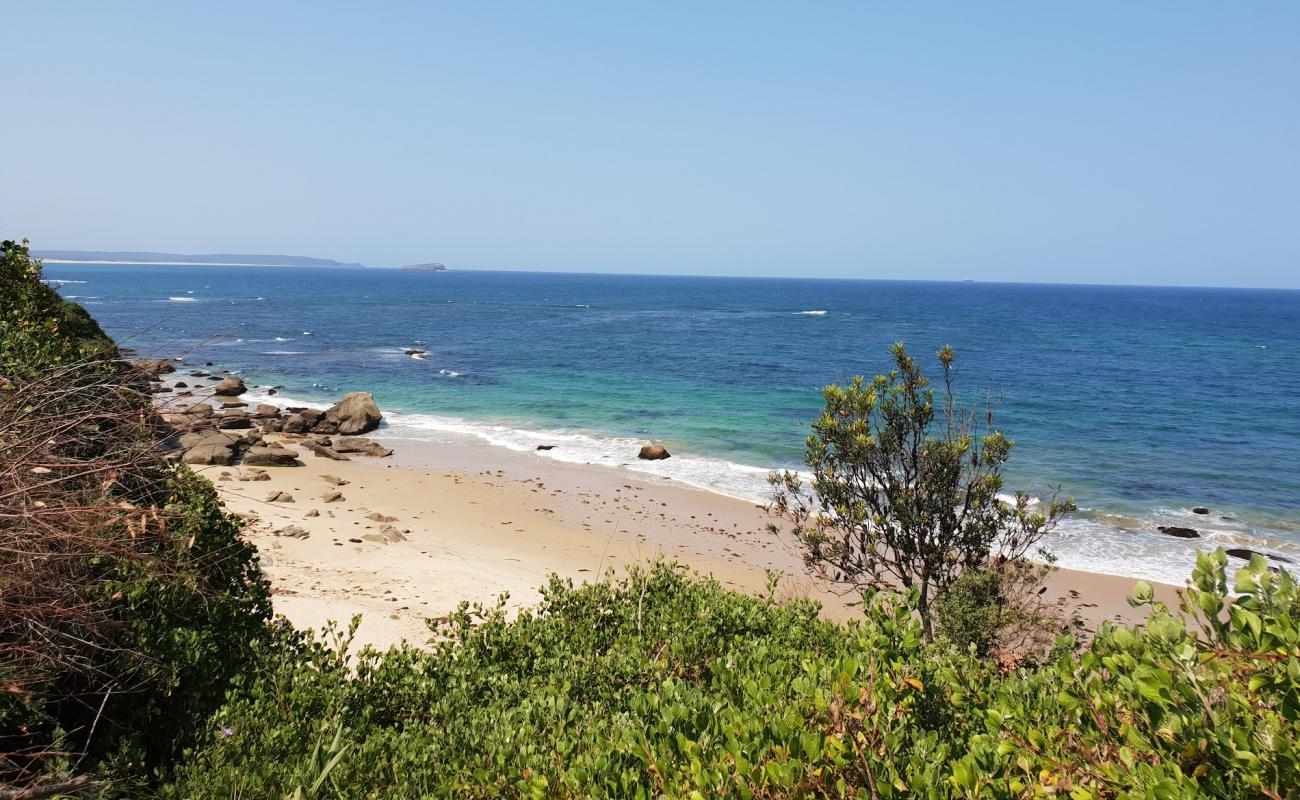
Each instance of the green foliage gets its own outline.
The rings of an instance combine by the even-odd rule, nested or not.
[[[665,565],[579,588],[553,579],[539,608],[509,620],[502,609],[463,608],[440,629],[442,638],[433,653],[406,648],[348,655],[346,634],[332,648],[282,629],[208,726],[203,746],[188,754],[163,796],[359,798],[456,797],[907,798],[1248,798],[1293,796],[1300,781],[1296,726],[1300,713],[1300,600],[1290,577],[1271,574],[1257,561],[1238,581],[1243,597],[1227,597],[1221,555],[1203,557],[1187,599],[1198,633],[1162,609],[1141,629],[1106,627],[1078,658],[1065,646],[1055,662],[1009,673],[946,643],[926,644],[912,605],[899,595],[868,592],[863,622],[843,627],[820,620],[811,605],[784,606],[734,593]]]
[[[891,348],[895,368],[869,382],[859,375],[846,386],[831,385],[824,389],[825,407],[807,439],[805,461],[811,471],[811,487],[792,472],[772,476],[775,511],[793,523],[793,534],[804,546],[809,567],[834,580],[878,588],[893,584],[918,591],[917,607],[928,637],[932,632],[931,605],[964,571],[1023,560],[1061,516],[1074,509],[1073,502],[1053,497],[1040,508],[1021,492],[1009,503],[998,497],[1003,488],[1002,472],[1014,443],[992,427],[994,407],[959,409],[952,372],[955,356],[951,346],[938,351],[946,389],[940,417],[933,389],[901,341]]]
[[[99,326],[81,306],[61,299],[55,291],[43,282],[40,264],[31,259],[26,242],[0,241],[0,382],[22,380],[53,366],[104,353],[115,353],[114,345]]]
[[[939,633],[943,638],[964,650],[971,647],[980,656],[988,655],[997,643],[997,635],[1003,615],[1002,578],[999,573],[988,570],[971,570],[962,574],[935,603],[934,611]]]
[[[26,246],[7,241],[0,245],[0,463],[0,685],[0,785],[45,786],[80,773],[134,781],[173,755],[222,701],[232,676],[245,668],[270,616],[269,591],[257,565],[255,549],[241,539],[238,521],[224,511],[210,482],[165,459],[157,447],[157,418],[141,376],[119,359],[116,348],[82,307],[64,301],[42,281],[40,266],[29,258]]]

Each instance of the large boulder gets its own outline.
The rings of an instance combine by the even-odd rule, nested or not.
[[[253,446],[246,452],[243,463],[247,466],[299,466],[295,451],[286,448],[265,446]]]
[[[671,454],[662,445],[656,444],[646,444],[640,450],[637,458],[645,460],[663,460],[671,457]]]
[[[276,406],[271,404],[261,403],[256,406],[256,413],[258,417],[265,418],[274,418],[279,416],[279,408]]]
[[[369,392],[350,392],[340,402],[326,411],[325,418],[327,422],[337,427],[337,432],[346,436],[369,432],[377,428],[382,418],[380,410]]]
[[[232,397],[240,395],[246,391],[244,380],[234,376],[223,379],[213,387],[213,393],[218,396],[225,396]]]

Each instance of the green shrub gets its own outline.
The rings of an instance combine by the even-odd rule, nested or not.
[[[253,643],[263,636],[270,613],[269,592],[257,566],[255,549],[240,539],[238,521],[223,510],[211,483],[168,461],[157,449],[158,423],[143,377],[118,358],[117,350],[83,308],[63,301],[46,285],[24,246],[5,241],[0,249],[0,677],[0,784],[39,788],[75,775],[97,775],[137,783],[149,770],[168,761],[222,701],[232,676],[246,667]]]
[[[1239,599],[1229,599],[1224,584],[1225,556],[1202,556],[1187,596],[1195,633],[1163,608],[1139,629],[1104,626],[1088,651],[1010,674],[945,643],[925,645],[912,602],[896,595],[867,594],[865,620],[843,627],[820,620],[810,605],[783,606],[734,593],[666,565],[577,588],[553,578],[539,607],[508,620],[502,609],[461,609],[440,631],[444,637],[432,653],[406,648],[348,654],[344,634],[332,648],[286,629],[261,648],[256,670],[246,673],[162,794],[166,797],[603,797],[1112,798],[1291,797],[1300,783],[1296,729],[1300,708],[1300,603],[1291,577],[1270,574],[1259,559],[1238,576]],[[1149,603],[1149,590],[1139,586],[1138,603]]]
[[[989,570],[970,570],[957,579],[935,602],[935,615],[940,636],[963,650],[970,648],[979,656],[987,656],[996,645],[1003,615],[1002,578],[999,573]]]

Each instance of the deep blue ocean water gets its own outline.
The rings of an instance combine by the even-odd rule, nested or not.
[[[1300,555],[1300,291],[913,282],[624,276],[533,273],[51,264],[45,270],[67,296],[84,303],[110,334],[148,354],[187,353],[191,362],[213,361],[262,386],[283,386],[280,396],[322,403],[355,388],[374,392],[395,434],[431,439],[473,436],[522,451],[557,443],[551,457],[634,467],[741,497],[762,499],[768,468],[798,465],[808,424],[820,410],[820,386],[888,368],[888,345],[900,339],[931,368],[935,350],[950,342],[957,350],[960,388],[969,402],[999,396],[998,426],[1016,441],[1007,486],[1041,493],[1058,484],[1086,510],[1054,536],[1052,547],[1066,566],[1178,581],[1188,574],[1196,546],[1237,544]],[[635,464],[636,445],[650,439],[666,442],[673,460]],[[1206,534],[1200,541],[1175,540],[1154,531],[1158,524],[1189,525]],[[428,350],[421,359],[403,354],[409,346]],[[1212,508],[1209,517],[1189,512],[1200,504]]]

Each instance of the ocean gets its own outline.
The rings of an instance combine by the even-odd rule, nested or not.
[[[799,466],[809,423],[820,410],[822,385],[887,370],[889,344],[902,339],[935,378],[939,346],[956,347],[960,394],[968,402],[998,399],[997,427],[1015,440],[1006,486],[1041,495],[1058,486],[1082,507],[1048,541],[1063,567],[1181,583],[1189,573],[1198,547],[1244,546],[1300,560],[1300,291],[884,281],[638,276],[515,272],[54,264],[45,268],[64,296],[85,304],[109,334],[143,354],[174,355],[236,371],[259,390],[278,385],[279,397],[324,404],[353,389],[374,392],[393,435],[437,441],[479,440],[525,452],[552,443],[544,457],[640,470],[756,502],[766,500],[769,469]],[[673,459],[638,463],[635,452],[647,440],[664,442]],[[1189,541],[1160,534],[1157,525],[1192,526],[1203,538]]]

